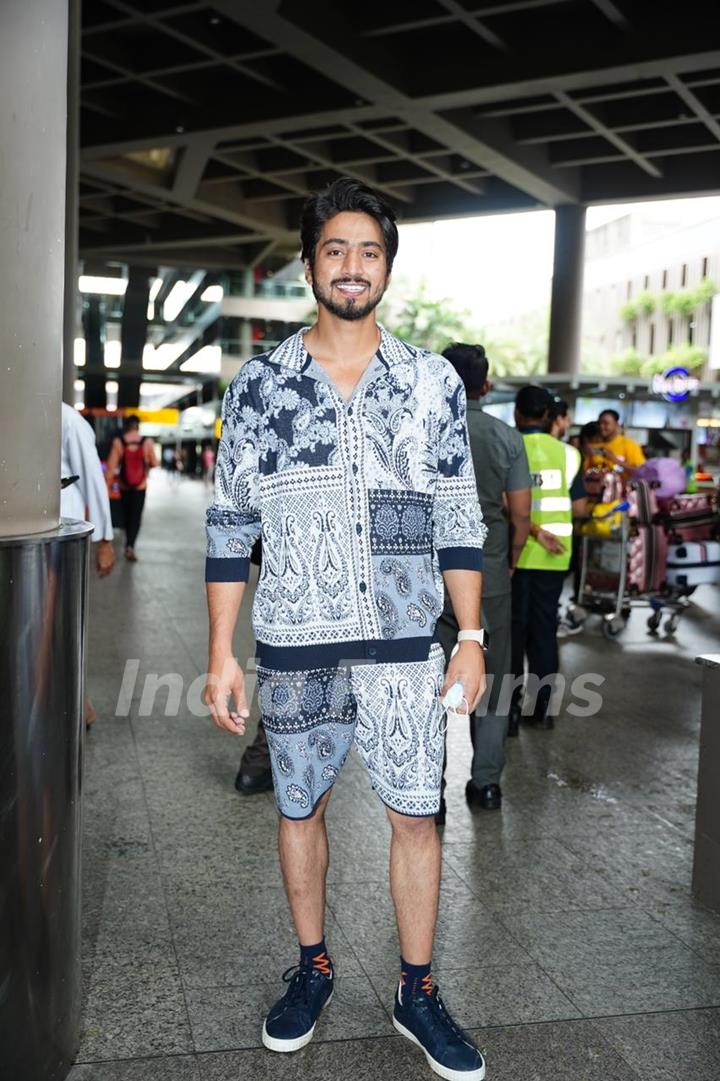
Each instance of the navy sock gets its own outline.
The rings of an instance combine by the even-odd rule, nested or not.
[[[419,965],[414,965],[410,964],[401,957],[401,983],[403,988],[407,987],[410,992],[422,990],[429,994],[432,990],[431,973],[431,964]]]
[[[328,955],[325,941],[323,937],[320,943],[313,945],[306,945],[300,944],[300,964],[304,966],[314,967],[325,975],[332,975],[332,963]]]

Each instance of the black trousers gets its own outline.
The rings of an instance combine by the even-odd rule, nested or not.
[[[559,659],[557,640],[558,606],[566,572],[551,570],[529,570],[517,569],[512,577],[512,667],[515,678],[520,679],[524,674],[526,657],[528,673],[541,680],[558,672]],[[546,708],[550,697],[551,687],[541,689],[537,702]]]
[[[127,489],[121,491],[121,501],[123,509],[127,547],[134,547],[137,536],[139,532],[146,494],[145,490]]]

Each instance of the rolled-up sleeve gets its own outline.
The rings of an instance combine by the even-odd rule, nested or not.
[[[222,429],[216,462],[214,499],[206,514],[207,545],[206,582],[235,582],[248,580],[251,550],[261,531],[258,494],[258,466],[261,417],[253,399],[251,375],[243,369],[235,378],[226,391],[222,409]]]
[[[464,569],[482,571],[482,550],[487,531],[478,499],[466,419],[466,397],[463,384],[454,372],[446,374],[444,381],[445,390],[440,423],[437,483],[433,503],[433,546],[437,554],[440,570]]]

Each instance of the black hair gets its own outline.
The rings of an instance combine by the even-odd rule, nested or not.
[[[137,415],[132,414],[124,417],[122,424],[122,428],[123,432],[134,430],[139,428],[140,421]]]
[[[579,433],[579,439],[582,444],[600,438],[600,427],[597,421],[591,421],[582,426]]]
[[[613,417],[618,424],[620,421],[620,415],[616,410],[612,409],[604,409],[599,415],[600,418],[604,415],[609,415]]]
[[[489,364],[483,345],[473,345],[461,343],[452,343],[443,351],[442,355],[449,360],[462,380],[469,397],[481,392],[488,378]]]
[[[321,191],[311,194],[303,208],[300,231],[302,247],[301,258],[313,265],[317,243],[323,225],[337,214],[348,211],[365,213],[376,220],[383,234],[388,275],[391,271],[398,248],[399,239],[395,213],[383,197],[371,188],[350,177],[341,177]]]
[[[516,396],[515,405],[520,416],[530,420],[542,420],[546,415],[553,400],[550,392],[541,386],[533,385],[527,385],[519,390]]]
[[[568,413],[568,403],[564,400],[556,396],[553,397],[548,410],[548,419],[551,423],[559,417],[566,417]]]

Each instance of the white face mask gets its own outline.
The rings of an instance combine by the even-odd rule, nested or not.
[[[448,721],[453,722],[467,718],[469,711],[469,704],[467,699],[464,695],[464,688],[462,683],[459,681],[451,685],[441,703],[446,713],[446,721],[445,728],[446,730]],[[459,708],[464,704],[464,709]]]

